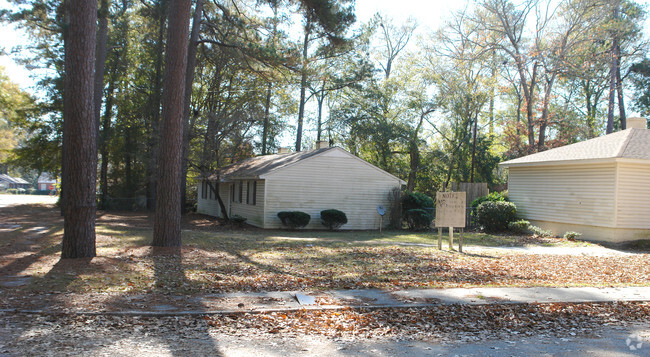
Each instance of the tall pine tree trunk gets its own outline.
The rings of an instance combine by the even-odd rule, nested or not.
[[[169,27],[166,46],[162,104],[161,140],[160,151],[160,164],[158,170],[158,180],[156,192],[156,202],[154,223],[153,246],[181,246],[181,208],[180,203],[183,120],[185,81],[187,65],[187,56],[189,36],[190,0],[171,0],[169,11]]]
[[[186,194],[188,163],[190,132],[190,114],[192,87],[196,64],[196,60],[198,41],[202,16],[204,0],[197,0],[193,17],[191,34],[188,47],[187,64],[185,82],[184,104],[183,119],[183,141],[181,183],[181,206],[184,211],[187,199]]]
[[[64,122],[65,129],[63,139],[65,170],[62,177],[66,191],[66,200],[64,208],[64,232],[62,246],[62,258],[73,258],[92,257],[96,256],[95,239],[97,145],[97,123],[93,114],[94,104],[93,82],[95,69],[94,63],[97,13],[97,0],[68,0],[66,3],[69,23],[65,37]]]
[[[619,109],[619,118],[621,127],[621,131],[626,129],[626,115],[624,101],[623,91],[622,84],[622,80],[620,70],[621,65],[620,64],[621,60],[620,45],[617,44],[616,52],[615,54],[617,59],[616,70],[616,81],[617,97]]]
[[[265,104],[265,111],[263,120],[262,143],[262,155],[268,154],[268,135],[270,123],[270,111],[272,91],[272,84],[270,81],[267,85]]]
[[[100,117],[104,82],[104,76],[107,51],[108,27],[108,16],[109,0],[100,0],[101,7],[98,13],[99,19],[97,35],[97,40],[95,56],[94,98],[94,114],[98,129],[100,125],[101,115]]]
[[[607,122],[606,133],[609,134],[613,132],[614,112],[614,105],[616,86],[617,81],[616,80],[617,75],[618,59],[617,53],[618,45],[618,35],[614,32],[612,36],[612,43],[610,53],[611,57],[610,66],[610,79],[609,88],[608,105]],[[617,1],[614,6],[613,15],[614,21],[618,20],[619,14],[619,5],[620,5]]]
[[[147,163],[147,208],[151,210],[155,208],[159,148],[160,126],[161,80],[163,69],[164,38],[166,21],[165,21],[168,8],[168,0],[159,0],[157,5],[158,9],[158,32],[156,42],[156,47],[155,72],[153,80],[153,88],[150,96],[148,114],[151,118],[149,123],[150,129],[148,141],[148,151],[149,157]]]
[[[296,143],[295,147],[296,151],[301,151],[302,137],[304,114],[305,103],[306,99],[307,74],[308,56],[308,52],[309,38],[311,30],[311,22],[307,19],[306,21],[303,48],[303,53],[301,73],[300,92],[300,97],[298,118],[296,138]]]

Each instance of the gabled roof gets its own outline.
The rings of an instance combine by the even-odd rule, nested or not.
[[[263,176],[274,171],[287,167],[305,160],[325,153],[330,151],[337,150],[346,154],[375,169],[404,183],[404,181],[377,167],[357,157],[338,147],[327,147],[327,148],[283,154],[265,155],[247,159],[222,168],[216,173],[209,176],[208,180],[215,180],[226,181],[236,179],[258,179]]]
[[[632,128],[581,142],[537,153],[500,163],[502,167],[535,165],[550,164],[555,164],[576,163],[580,161],[598,161],[611,160],[619,158],[626,159],[631,159],[650,160],[650,130],[643,129]]]
[[[12,177],[8,175],[4,174],[0,174],[0,180],[8,182],[14,184],[28,184],[30,183],[21,178]]]
[[[55,183],[57,182],[56,179],[51,177],[50,174],[46,173],[42,173],[39,177],[37,181],[39,182],[37,183]]]
[[[219,179],[224,180],[240,178],[259,178],[260,176],[272,171],[292,164],[308,158],[325,152],[335,148],[329,147],[320,149],[308,151],[304,151],[282,154],[265,155],[251,158],[232,164],[222,168],[216,173],[207,178],[211,180]]]

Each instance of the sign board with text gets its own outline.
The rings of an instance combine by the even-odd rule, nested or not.
[[[436,197],[436,210],[435,227],[459,227],[464,228],[466,224],[466,192],[437,192]]]

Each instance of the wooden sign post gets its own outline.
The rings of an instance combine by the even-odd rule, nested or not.
[[[449,227],[449,246],[450,250],[453,249],[453,231],[454,227],[460,228],[460,234],[459,251],[462,252],[463,230],[466,224],[465,218],[466,202],[466,192],[437,192],[436,199],[436,211],[435,226],[438,227],[438,249],[441,249],[442,227]]]

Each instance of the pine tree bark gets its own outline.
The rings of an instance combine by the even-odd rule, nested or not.
[[[64,232],[61,258],[73,258],[92,257],[96,256],[95,237],[97,147],[97,122],[93,114],[94,104],[94,65],[97,13],[97,0],[68,0],[66,3],[69,22],[65,37],[64,120],[63,150],[65,167],[62,177],[66,191],[66,203],[64,207]]]
[[[196,59],[200,26],[202,20],[203,6],[204,0],[197,0],[196,3],[192,23],[192,28],[188,47],[187,64],[185,82],[183,121],[183,144],[182,161],[181,184],[181,208],[185,210],[187,200],[186,195],[189,147],[190,135],[190,113],[192,89],[196,63]]]
[[[301,73],[300,94],[299,110],[298,117],[296,139],[296,143],[295,148],[297,152],[301,150],[304,112],[306,97],[307,75],[308,55],[309,37],[312,29],[310,20],[307,18],[304,31],[303,53]]]
[[[163,41],[165,37],[166,25],[166,16],[168,9],[168,1],[164,0],[159,0],[157,4],[158,28],[158,32],[156,41],[155,70],[154,78],[152,80],[153,84],[152,93],[150,96],[149,107],[148,111],[151,116],[149,122],[150,129],[148,141],[148,149],[149,157],[147,163],[147,209],[155,209],[158,161],[159,147],[161,112],[160,108],[161,104],[161,79],[163,71],[163,58],[165,46]]]
[[[103,95],[105,66],[107,51],[108,27],[108,16],[109,0],[100,0],[101,6],[98,13],[98,22],[97,39],[95,57],[94,97],[94,116],[97,123],[97,137],[98,147],[101,151],[101,155],[102,159],[101,163],[100,186],[100,209],[103,209],[106,199],[107,184],[105,180],[106,174],[104,171],[105,165],[107,168],[107,156],[104,148],[102,134],[105,130],[99,131],[101,120],[101,107]],[[106,117],[105,115],[103,126],[106,126]],[[109,122],[110,125],[110,118],[108,118]]]
[[[161,136],[159,157],[158,180],[156,192],[156,203],[154,225],[153,246],[181,246],[181,207],[180,203],[183,121],[185,82],[189,36],[190,0],[171,0],[169,10],[168,29],[163,82]]]
[[[621,60],[620,45],[617,44],[617,48],[615,54],[617,59],[616,70],[616,80],[617,98],[619,110],[619,118],[620,122],[621,130],[627,129],[626,124],[626,116],[623,91],[621,73],[620,74]]]
[[[610,53],[611,57],[610,66],[610,81],[609,85],[608,108],[607,119],[606,134],[609,134],[613,132],[614,112],[614,106],[616,87],[616,78],[618,62],[618,57],[617,53],[618,45],[618,35],[614,32],[612,36],[612,41]],[[615,21],[619,18],[619,10],[620,2],[615,2],[613,12],[613,17]]]

